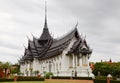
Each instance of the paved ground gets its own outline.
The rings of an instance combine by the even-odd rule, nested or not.
[[[47,79],[44,81],[55,82],[77,82],[81,83],[79,82],[84,83],[93,83],[93,81],[91,80],[73,80],[61,79]]]

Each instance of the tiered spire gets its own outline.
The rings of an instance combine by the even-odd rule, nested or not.
[[[50,35],[47,23],[47,4],[45,0],[45,22],[42,34],[40,38],[40,40],[44,41],[45,39],[45,41],[50,39],[51,37],[51,35]]]
[[[47,4],[45,0],[45,21],[44,28],[48,28],[47,23]]]

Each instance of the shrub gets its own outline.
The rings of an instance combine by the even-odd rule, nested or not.
[[[64,76],[56,76],[58,77],[54,76],[53,75],[52,79],[70,79],[72,77]]]
[[[73,79],[84,80],[92,80],[92,77],[73,77]]]
[[[94,79],[94,83],[107,83],[107,80],[106,80]]]
[[[33,72],[35,73],[33,74],[38,75],[39,74],[39,70],[37,70]]]
[[[12,79],[0,78],[0,82],[10,82],[15,80],[13,79]]]
[[[51,75],[52,77],[53,75],[53,73],[49,72],[47,73],[45,74],[47,75],[45,75],[47,79],[49,79]]]
[[[92,77],[72,77],[72,79],[81,80],[92,80]],[[67,76],[62,77],[64,76],[58,76],[60,77],[53,76],[52,79],[71,79],[71,77]]]
[[[106,81],[107,77],[105,76],[97,76],[94,78],[99,79],[105,79]]]
[[[107,80],[95,79],[94,78],[94,83],[107,83]],[[111,80],[110,83],[120,83],[120,81],[115,80]]]
[[[19,76],[17,80],[18,81],[44,81],[44,78],[40,78],[29,76]]]
[[[110,83],[120,83],[120,81],[115,80],[111,80]]]

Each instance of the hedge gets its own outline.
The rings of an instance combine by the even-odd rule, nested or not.
[[[29,76],[30,77],[26,76],[19,76],[17,79],[17,81],[44,81],[44,78],[41,78]]]
[[[110,83],[120,83],[120,81],[115,80],[111,80]]]
[[[30,77],[26,76],[18,76],[17,81],[44,81],[44,78],[33,77],[29,76]],[[0,78],[0,82],[11,82],[15,80],[13,79]]]
[[[60,76],[62,77],[59,76],[55,77],[57,76],[53,76],[52,79],[71,79],[71,77],[70,77],[65,76],[67,77]]]
[[[95,76],[95,79],[102,79],[106,80],[108,78],[105,76]]]
[[[107,83],[107,80],[95,79],[94,78],[94,83]],[[115,80],[111,80],[110,83],[120,83],[120,81]]]
[[[84,80],[92,80],[92,77],[73,77],[73,79]]]
[[[107,80],[106,80],[94,79],[94,83],[107,83]]]
[[[0,78],[0,82],[11,82],[15,80],[13,79],[12,79]]]
[[[72,77],[64,76],[66,77],[58,76],[59,77],[53,76],[52,79],[70,79],[83,80],[92,80],[92,77]]]

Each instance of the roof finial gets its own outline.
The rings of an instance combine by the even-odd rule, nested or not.
[[[23,43],[24,48],[26,48],[24,44]]]
[[[30,38],[27,36],[28,41],[30,41]]]
[[[78,20],[75,27],[76,29],[78,25]]]
[[[30,39],[28,38],[30,37],[26,36],[28,40]]]
[[[47,4],[46,0],[45,1],[45,21],[44,28],[47,28]]]
[[[86,38],[86,34],[84,38],[85,40]]]
[[[34,37],[34,36],[31,32],[32,37]]]
[[[26,47],[23,43],[23,45],[26,50]]]

